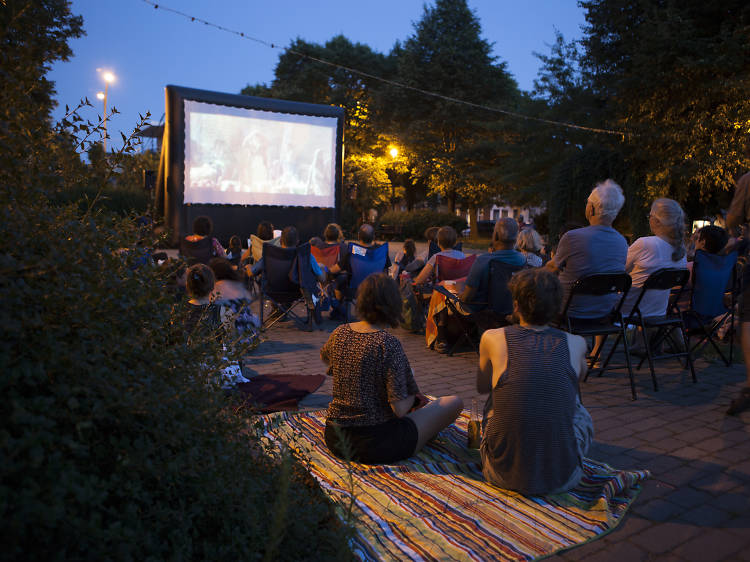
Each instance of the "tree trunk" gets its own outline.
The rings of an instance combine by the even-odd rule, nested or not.
[[[477,215],[477,210],[478,210],[476,206],[469,206],[469,224],[471,231],[471,238],[476,241],[479,237]]]

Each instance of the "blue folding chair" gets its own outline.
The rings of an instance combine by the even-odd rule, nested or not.
[[[377,246],[368,247],[362,246],[354,242],[350,242],[347,249],[349,256],[349,260],[351,272],[347,290],[344,296],[344,311],[346,323],[349,321],[349,308],[348,303],[352,302],[356,296],[357,289],[363,280],[372,273],[379,273],[385,271],[388,255],[388,244],[387,242]]]
[[[730,343],[729,360],[724,354],[717,344],[714,338],[716,332],[725,321],[734,322],[734,317],[736,288],[733,286],[736,278],[735,270],[738,256],[736,250],[725,255],[710,254],[699,249],[695,255],[693,264],[691,304],[690,309],[684,313],[689,347],[690,336],[697,336],[699,341],[691,347],[691,353],[704,343],[710,343],[728,367],[732,363],[734,332],[732,328],[730,331]],[[724,296],[728,290],[731,292],[730,303],[728,307]]]

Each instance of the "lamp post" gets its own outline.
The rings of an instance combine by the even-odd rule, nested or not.
[[[103,102],[104,113],[103,118],[104,134],[103,145],[105,156],[106,156],[107,128],[107,119],[108,121],[107,110],[108,88],[110,83],[115,81],[116,77],[112,72],[106,71],[102,74],[102,77],[105,82],[105,88],[104,92],[97,92],[97,98],[104,101]]]
[[[394,212],[396,209],[395,185],[394,182],[396,171],[394,167],[392,176],[391,183],[391,190],[392,192],[391,201]],[[391,145],[388,149],[388,153],[394,162],[398,157],[399,153],[398,147]]]

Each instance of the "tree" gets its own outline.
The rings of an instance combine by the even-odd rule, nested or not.
[[[517,85],[506,70],[506,65],[491,54],[492,45],[481,37],[481,25],[464,0],[437,0],[434,6],[426,6],[421,20],[415,24],[414,34],[393,51],[398,65],[397,80],[409,86],[484,105],[506,105],[517,97]],[[392,134],[399,139],[417,163],[413,169],[429,184],[431,191],[444,196],[453,211],[459,198],[475,201],[474,193],[491,193],[480,174],[483,151],[482,143],[492,139],[492,129],[482,126],[482,122],[497,120],[496,114],[403,88],[393,87],[386,90],[380,102],[380,108]]]

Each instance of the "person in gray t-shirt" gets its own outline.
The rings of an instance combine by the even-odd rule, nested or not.
[[[547,268],[559,274],[559,278],[564,290],[563,303],[566,303],[572,286],[579,278],[596,273],[624,273],[628,249],[628,244],[624,237],[611,226],[624,203],[624,197],[621,187],[609,178],[595,187],[588,198],[586,208],[586,217],[591,226],[569,231],[561,239],[553,259],[547,264]],[[578,296],[572,301],[568,310],[570,315],[583,318],[593,318],[602,316],[612,309],[618,295],[608,295],[601,297]],[[597,349],[604,338],[599,336],[597,340]]]

